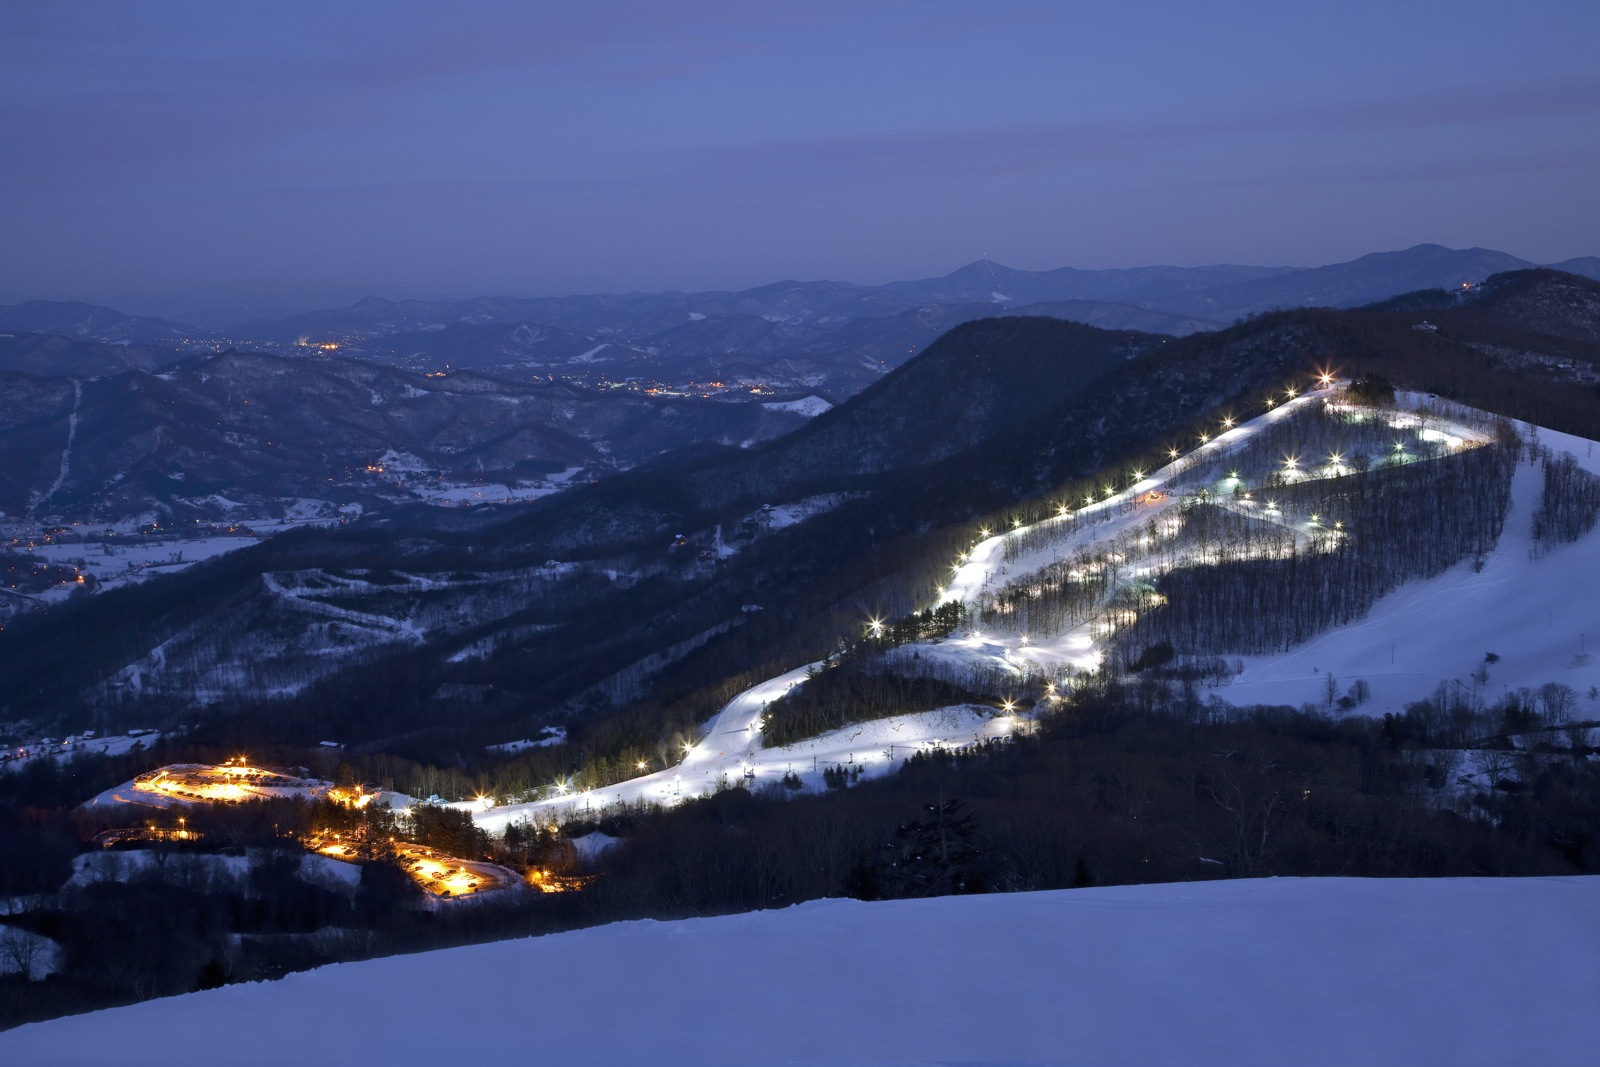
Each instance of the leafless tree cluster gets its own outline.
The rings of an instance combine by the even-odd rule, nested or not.
[[[1377,598],[1407,579],[1432,576],[1465,557],[1482,555],[1497,542],[1503,523],[1518,449],[1503,443],[1472,449],[1456,455],[1383,469],[1365,475],[1305,482],[1276,492],[1282,510],[1298,515],[1317,515],[1324,526],[1336,521],[1344,527],[1331,541],[1289,545],[1287,554],[1224,561],[1213,566],[1181,566],[1160,577],[1156,587],[1164,600],[1120,632],[1119,643],[1126,658],[1145,647],[1166,641],[1184,653],[1261,653],[1291,647],[1323,629],[1361,616]]]
[[[1533,518],[1534,551],[1541,555],[1557,544],[1574,541],[1593,529],[1600,514],[1600,478],[1580,466],[1572,455],[1564,453],[1558,458],[1554,458],[1546,451],[1543,457],[1544,482],[1541,503]]]

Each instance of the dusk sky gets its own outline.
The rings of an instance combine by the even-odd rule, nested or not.
[[[1600,251],[1600,2],[1263,4],[654,0],[428,3],[124,2],[7,4],[1,10],[0,297],[101,298],[218,285],[324,293],[327,299],[746,287],[789,277],[873,282],[940,275],[983,255],[1022,269],[1218,263],[1315,265],[1424,242],[1492,247],[1543,263]]]

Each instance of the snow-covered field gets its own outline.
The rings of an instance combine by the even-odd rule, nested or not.
[[[420,499],[432,504],[462,506],[535,500],[564,490],[576,484],[573,479],[584,471],[583,467],[572,467],[539,480],[521,480],[509,483],[499,482],[486,484],[439,481],[432,483],[419,483],[409,486],[409,490]]]
[[[1121,887],[873,903],[827,899],[779,911],[671,922],[636,921],[557,935],[330,966],[268,983],[235,986],[21,1027],[0,1035],[0,1061],[31,1065],[166,1065],[185,1048],[213,1050],[232,1064],[281,1064],[301,1061],[378,1063],[513,1062],[529,1058],[576,1063],[932,1062],[1245,1065],[1592,1064],[1600,1034],[1600,877],[1436,880],[1283,879]]]
[[[147,731],[139,734],[98,737],[84,737],[72,736],[58,741],[53,739],[49,744],[38,741],[7,749],[0,749],[0,771],[19,768],[33,759],[50,759],[60,763],[80,755],[98,755],[117,756],[124,755],[140,747],[146,747],[158,741],[162,735],[156,731]]]

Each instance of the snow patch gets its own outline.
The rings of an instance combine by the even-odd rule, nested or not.
[[[778,402],[767,402],[762,404],[763,409],[796,413],[808,418],[812,418],[832,409],[834,405],[819,397],[813,395],[797,400]]]

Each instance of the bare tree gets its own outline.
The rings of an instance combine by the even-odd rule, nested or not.
[[[1547,720],[1551,725],[1559,725],[1567,722],[1578,706],[1578,694],[1569,686],[1556,682],[1551,682],[1538,687],[1538,699],[1545,712]]]
[[[6,971],[19,975],[22,979],[31,981],[34,977],[34,970],[40,959],[45,942],[43,938],[15,927],[6,926],[0,938],[0,955],[8,964]]]
[[[1484,748],[1474,751],[1472,758],[1475,769],[1486,778],[1491,788],[1507,777],[1511,771],[1513,764],[1513,754],[1505,750],[1494,748]]]

